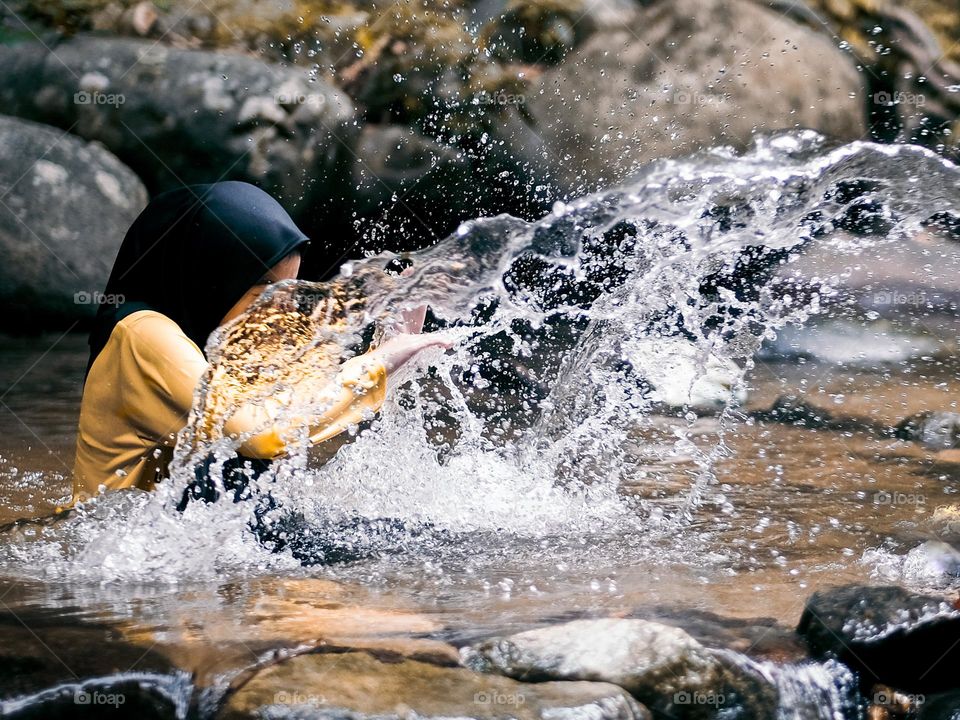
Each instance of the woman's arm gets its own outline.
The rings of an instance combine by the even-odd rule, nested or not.
[[[259,403],[247,402],[236,407],[226,420],[222,431],[227,437],[243,439],[238,449],[239,453],[250,458],[272,459],[286,452],[288,442],[304,425],[308,426],[311,443],[322,442],[371,417],[379,410],[385,400],[387,376],[425,349],[431,347],[449,347],[449,342],[437,334],[417,335],[403,334],[388,340],[375,350],[345,362],[336,377],[318,393],[314,406],[324,407],[320,415],[307,418],[292,418],[280,422],[288,400],[282,397],[270,397]],[[133,398],[131,412],[141,433],[156,439],[158,443],[171,444],[177,432],[185,426],[196,388],[208,366],[201,352],[172,322],[161,316],[148,317],[131,328],[131,358],[137,363],[152,397]]]
[[[289,418],[277,423],[288,403],[285,398],[269,398],[261,405],[249,403],[238,408],[224,426],[225,435],[236,438],[254,432],[241,446],[239,450],[243,456],[270,460],[286,451],[289,438],[297,434],[303,426],[309,427],[310,444],[317,444],[333,438],[349,428],[373,417],[381,409],[386,397],[387,377],[422,351],[431,347],[450,347],[450,342],[438,334],[416,335],[403,334],[392,338],[373,351],[344,362],[336,377],[311,399],[312,406],[323,408],[320,415],[303,418]]]

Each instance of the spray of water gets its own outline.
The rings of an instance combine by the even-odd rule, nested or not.
[[[811,131],[760,137],[744,155],[722,147],[691,158],[658,162],[616,189],[555,206],[550,215],[533,224],[507,216],[470,220],[449,238],[422,252],[354,260],[329,284],[290,282],[274,286],[246,317],[210,338],[211,367],[179,444],[170,479],[153,497],[135,493],[93,501],[62,522],[39,529],[18,529],[4,545],[4,563],[25,574],[40,566],[48,576],[165,579],[296,567],[290,552],[269,553],[248,528],[264,521],[286,542],[296,535],[335,536],[358,556],[399,552],[428,556],[470,541],[505,550],[531,541],[540,553],[545,541],[636,550],[667,534],[688,532],[712,486],[714,461],[726,454],[725,433],[736,432],[736,404],[744,398],[743,376],[759,346],[789,324],[800,324],[829,305],[840,276],[784,280],[794,259],[811,249],[856,257],[922,232],[951,232],[960,216],[957,168],[922,148],[861,143],[835,146]],[[392,396],[378,419],[354,432],[349,445],[322,459],[303,442],[253,482],[254,495],[270,501],[190,503],[183,513],[174,508],[202,462],[222,463],[233,455],[239,442],[222,436],[231,398],[255,402],[283,396],[291,417],[304,417],[323,409],[297,389],[305,377],[330,378],[338,361],[386,334],[400,311],[425,303],[431,306],[430,326],[452,334],[453,349],[432,352],[391,380]],[[636,500],[623,486],[656,482],[680,457],[685,459],[686,486],[657,500]],[[715,441],[706,449],[692,438],[693,424],[705,414],[716,414]]]

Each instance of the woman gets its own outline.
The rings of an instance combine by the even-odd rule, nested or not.
[[[73,504],[105,491],[129,488],[151,489],[165,476],[177,434],[186,424],[195,390],[208,367],[203,350],[210,332],[242,314],[269,283],[298,277],[301,250],[308,240],[278,203],[259,188],[239,181],[177,188],[154,199],[132,225],[121,246],[104,294],[113,304],[101,304],[90,338],[91,354],[82,398],[74,475]],[[437,336],[404,334],[385,343],[376,351],[347,361],[323,395],[330,398],[329,408],[322,416],[310,419],[310,438],[320,443],[379,409],[384,399],[387,374],[425,348],[445,344]],[[238,450],[243,457],[269,460],[284,453],[286,437],[296,429],[275,426],[270,408],[253,406],[237,408],[224,430],[229,436],[244,439]]]

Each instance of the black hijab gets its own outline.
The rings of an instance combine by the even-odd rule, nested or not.
[[[308,240],[279,203],[264,191],[246,182],[229,181],[178,188],[164,193],[152,200],[134,222],[123,239],[89,338],[91,352],[88,370],[107,342],[115,325],[137,310],[150,309],[162,313],[178,324],[185,334],[203,350],[208,337],[232,306],[276,264]]]

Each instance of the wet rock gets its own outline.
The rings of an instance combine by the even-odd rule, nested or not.
[[[597,33],[531,85],[521,108],[515,108],[501,135],[509,143],[517,135],[515,125],[525,125],[540,137],[538,142],[512,146],[519,154],[542,167],[545,159],[563,188],[570,190],[618,181],[640,163],[722,143],[745,146],[758,130],[808,127],[842,139],[859,139],[864,135],[863,85],[852,61],[829,40],[754,3],[684,0],[650,5],[627,27]]]
[[[69,622],[48,612],[29,612],[21,609],[15,614],[9,611],[0,614],[0,715],[18,720],[63,717],[75,718],[136,717],[147,720],[185,716],[193,690],[189,676],[152,649],[121,640],[115,628]]]
[[[845,586],[817,592],[808,599],[798,630],[816,656],[837,658],[860,674],[862,684],[883,683],[908,692],[934,692],[955,687],[955,667],[960,658],[960,613],[952,603],[940,598],[914,594],[898,587]]]
[[[97,144],[91,144],[58,129],[0,115],[0,251],[5,259],[0,268],[0,306],[3,310],[1,326],[7,330],[32,330],[52,325],[62,325],[93,315],[124,233],[148,200],[145,188],[131,170]]]
[[[950,0],[908,0],[898,3],[876,2],[872,0],[809,0],[819,11],[806,21],[811,27],[822,28],[829,23],[833,32],[847,43],[866,69],[865,75],[871,86],[867,104],[873,137],[887,141],[896,140],[917,143],[956,155],[956,118],[960,105],[953,88],[960,79],[960,55],[955,42],[960,24],[960,13]]]
[[[706,353],[694,343],[684,338],[656,337],[628,338],[622,345],[623,357],[650,388],[650,400],[668,408],[688,408],[700,412],[718,411],[728,406],[741,404],[748,399],[741,383],[742,371],[736,363],[713,352]]]
[[[382,720],[408,718],[515,718],[519,720],[580,718],[594,720],[648,720],[650,714],[620,688],[606,683],[576,682],[521,683],[504,678],[481,675],[462,668],[450,668],[409,660],[396,659],[384,660],[362,652],[302,655],[263,669],[232,693],[217,716],[218,720],[237,720],[250,717],[301,717],[361,720],[368,718]]]
[[[924,696],[922,702],[917,704],[916,720],[956,720],[960,715],[960,689],[946,693]]]
[[[764,422],[781,423],[811,429],[830,430],[842,432],[867,432],[879,435],[889,435],[890,429],[882,424],[868,419],[850,416],[839,416],[798,396],[784,395],[778,397],[769,409],[752,412],[752,417]]]
[[[778,332],[776,340],[765,347],[765,354],[786,358],[809,357],[832,364],[871,368],[888,366],[914,359],[937,354],[944,350],[943,343],[921,327],[917,332],[903,332],[886,321],[875,321],[842,318],[828,320],[799,327],[787,327]]]
[[[484,29],[485,43],[492,53],[503,60],[528,64],[556,64],[595,30],[591,7],[594,3],[585,3],[579,0],[528,0],[511,3],[487,3],[501,6]],[[620,15],[629,18],[629,13],[625,8]],[[595,3],[599,5],[609,5],[612,3]]]
[[[418,243],[423,247],[437,241],[431,229],[446,229],[452,214],[456,217],[467,217],[474,207],[480,206],[483,190],[469,164],[457,148],[432,140],[413,129],[399,125],[366,125],[359,134],[354,151],[352,174],[352,193],[357,212],[362,216],[375,219],[389,215],[389,221],[395,226],[405,225],[414,231],[405,238],[404,246],[386,248],[392,250],[413,250]]]
[[[719,653],[707,649],[682,630],[650,621],[635,619],[580,620],[486,641],[460,651],[464,664],[476,670],[530,681],[573,680],[611,682],[624,688],[654,711],[674,717],[712,717],[721,706],[729,717],[766,717],[776,706],[776,691],[763,679]]]
[[[343,123],[353,118],[353,106],[347,96],[319,79],[310,83],[304,71],[267,63],[250,56],[177,49],[146,41],[79,36],[58,44],[54,53],[41,44],[27,43],[0,47],[0,100],[7,113],[65,128],[87,139],[101,142],[137,172],[152,192],[187,183],[234,179],[257,183],[303,216],[313,197],[324,194],[338,179],[335,171],[344,136]]]
[[[836,420],[830,411],[812,404],[796,396],[785,395],[777,398],[768,410],[753,412],[754,417],[762,421],[775,422],[815,429],[821,429],[832,428]]]
[[[942,450],[960,447],[960,413],[937,411],[929,411],[920,413],[905,419],[896,427],[896,436],[901,439],[915,441],[933,449]]]
[[[807,650],[792,628],[781,625],[775,618],[731,618],[706,611],[664,606],[657,606],[635,611],[630,615],[660,622],[681,628],[702,644],[711,647],[720,647],[744,654],[755,660],[767,660],[779,663],[797,663],[809,658]]]
[[[412,129],[397,125],[368,125],[362,130],[358,139],[352,180],[358,187],[358,200],[362,210],[368,211],[381,207],[393,192],[405,193],[406,186],[416,184],[434,169],[456,162],[456,150],[442,145],[417,133]]]

